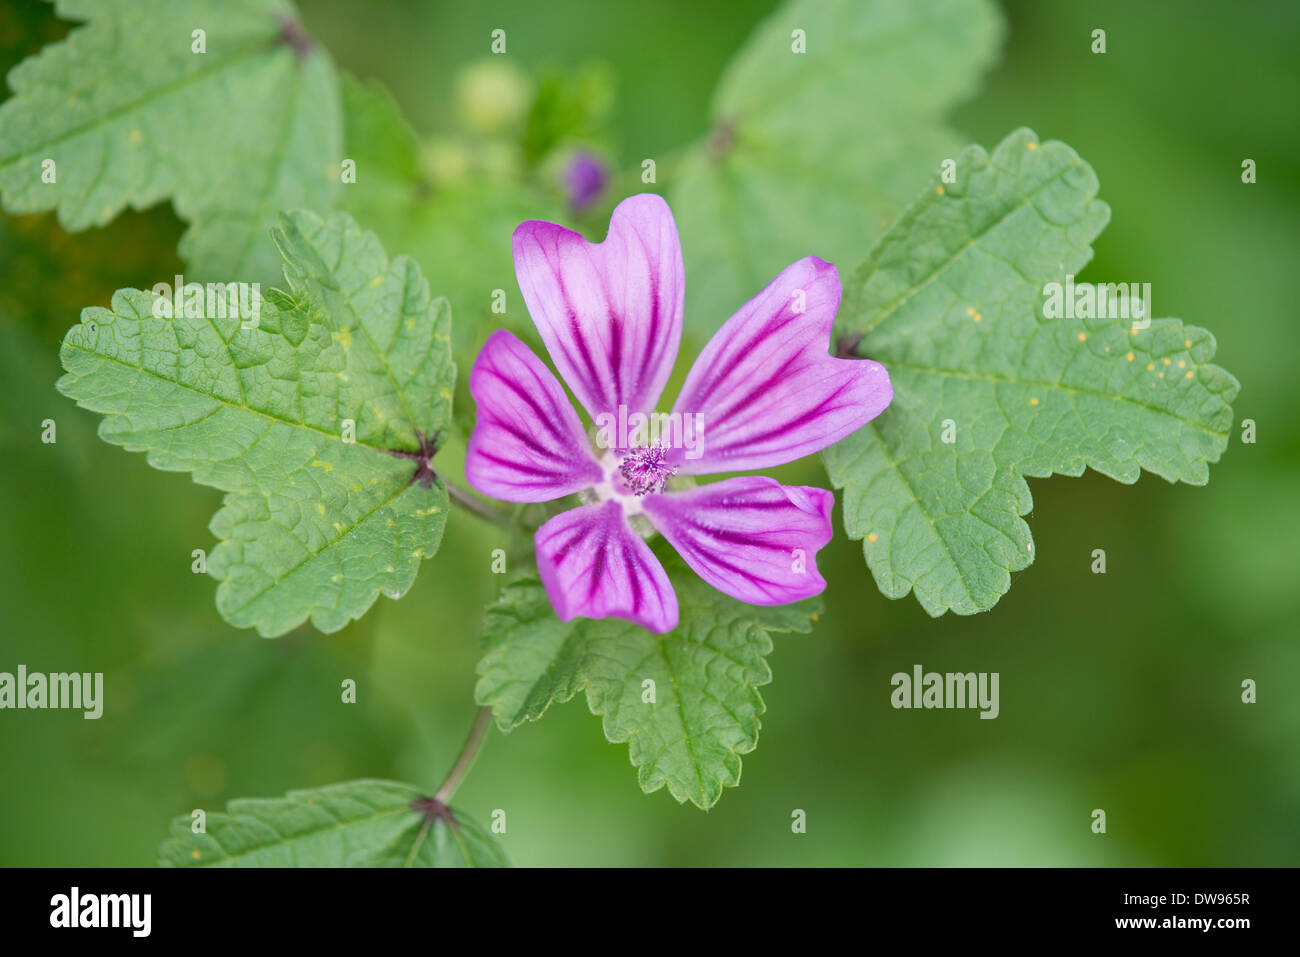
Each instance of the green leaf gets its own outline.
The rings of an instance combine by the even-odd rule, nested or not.
[[[986,0],[799,0],[786,4],[761,25],[725,70],[713,103],[710,138],[689,153],[670,189],[685,249],[688,328],[705,337],[790,263],[811,253],[837,263],[856,262],[903,210],[944,158],[955,157],[962,143],[941,122],[950,107],[968,97],[999,49],[1002,29],[998,11]],[[792,52],[794,30],[803,30],[806,53]]]
[[[81,406],[104,415],[100,437],[133,451],[145,451],[156,469],[191,471],[195,480],[228,493],[209,527],[220,540],[207,559],[208,571],[219,580],[217,609],[233,624],[276,637],[310,618],[321,631],[334,632],[366,611],[381,592],[397,599],[411,587],[420,561],[437,552],[449,508],[445,485],[416,469],[432,438],[449,423],[455,369],[450,356],[450,316],[445,300],[432,300],[420,270],[405,256],[389,261],[377,239],[340,212],[326,221],[308,212],[283,216],[274,236],[287,262],[285,273],[291,292],[269,295],[257,323],[206,303],[197,316],[184,309],[176,318],[154,315],[167,300],[138,290],[119,290],[110,309],[88,308],[65,338],[60,356],[67,372],[57,387]],[[348,419],[355,424],[355,441],[347,441]]]
[[[88,22],[8,74],[14,95],[0,107],[0,197],[11,214],[55,210],[65,228],[75,231],[105,224],[128,206],[140,209],[170,198],[179,216],[191,224],[179,248],[194,279],[272,281],[278,276],[278,257],[266,234],[278,210],[297,207],[329,209],[338,190],[342,124],[335,68],[320,47],[295,50],[285,26],[295,15],[282,0],[59,0],[56,9],[62,18]],[[205,30],[206,53],[193,52],[193,30]],[[53,160],[54,183],[43,181],[44,161]]]
[[[772,608],[746,605],[718,593],[675,563],[674,585],[680,604],[680,625],[667,635],[656,635],[636,625],[612,619],[559,622],[538,579],[526,576],[508,585],[488,613],[476,695],[479,704],[490,705],[503,733],[540,717],[552,703],[566,701],[584,689],[592,713],[602,715],[605,735],[613,743],[627,741],[642,789],[648,794],[666,785],[676,800],[707,808],[716,803],[724,788],[739,784],[742,757],[756,746],[764,704],[757,688],[772,679],[764,656],[772,650],[771,632],[809,631],[820,605],[817,599]]]
[[[1143,468],[1168,480],[1202,485],[1226,446],[1238,381],[1211,362],[1216,342],[1208,332],[1173,319],[1151,320],[1148,329],[1123,318],[1044,318],[1045,285],[1077,273],[1092,256],[1090,244],[1108,222],[1108,207],[1095,198],[1098,184],[1092,169],[1062,142],[1043,143],[1028,129],[1005,138],[992,155],[972,146],[958,158],[956,184],[932,184],[848,282],[837,322],[838,342],[887,366],[896,398],[878,420],[823,453],[832,481],[844,491],[844,520],[849,535],[864,540],[865,557],[882,592],[895,599],[913,591],[928,613],[987,611],[1009,589],[1011,572],[1029,565],[1034,547],[1024,520],[1033,503],[1024,476],[1080,475],[1088,466],[1123,483],[1134,483]],[[951,419],[955,442],[943,441],[944,421]]]
[[[421,173],[419,139],[389,91],[378,81],[360,79],[345,71],[339,73],[347,154],[356,164],[356,182],[347,184],[342,196],[342,206],[360,220],[365,220],[373,210],[376,219],[381,220],[418,201],[431,188]],[[370,222],[362,222],[370,229]]]
[[[192,815],[175,818],[171,826],[171,837],[159,847],[160,866],[185,867],[491,867],[511,866],[503,850],[483,828],[461,811],[434,804],[412,785],[378,780],[362,780],[291,792],[282,798],[233,800],[225,811],[206,814],[204,833],[194,833]]]

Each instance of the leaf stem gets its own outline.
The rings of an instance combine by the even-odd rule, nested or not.
[[[483,706],[478,709],[473,726],[460,753],[446,778],[435,793],[434,800],[443,804],[447,804],[461,781],[472,765],[485,739],[490,726],[492,710],[490,706]]]
[[[498,509],[477,498],[468,491],[440,476],[441,480],[447,489],[449,496],[453,502],[470,512],[488,521],[507,529],[511,528],[513,523],[510,517]]]

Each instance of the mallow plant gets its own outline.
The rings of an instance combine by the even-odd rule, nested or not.
[[[741,779],[741,757],[757,745],[773,635],[815,628],[823,589],[861,587],[821,576],[816,555],[836,533],[861,542],[866,566],[884,596],[914,596],[928,614],[987,612],[1034,557],[1027,478],[1094,470],[1129,484],[1143,472],[1201,485],[1227,445],[1237,381],[1214,363],[1214,337],[1078,277],[1110,215],[1092,169],[1068,146],[1020,128],[991,149],[960,145],[942,115],[974,90],[1002,38],[999,16],[986,0],[791,0],[760,25],[722,74],[707,137],[658,158],[613,158],[581,102],[544,83],[503,145],[521,158],[513,167],[449,176],[381,88],[342,73],[282,0],[59,1],[72,32],[10,73],[11,97],[0,106],[0,196],[8,213],[54,211],[70,231],[104,223],[125,209],[169,200],[188,227],[179,249],[193,287],[124,289],[85,311],[63,341],[61,392],[101,419],[100,437],[224,493],[206,563],[222,619],[271,638],[305,626],[329,634],[411,589],[421,563],[435,559],[448,521],[497,522],[526,543],[483,616],[476,716],[464,751],[437,788],[369,780],[231,803],[225,812],[177,818],[159,856],[166,865],[491,865],[508,863],[493,832],[450,801],[492,726],[506,733],[582,692],[611,742],[626,742],[641,787],[707,809]],[[763,471],[820,453],[827,487],[785,486]],[[659,406],[684,340],[695,358],[669,411]],[[510,58],[509,25],[484,37],[484,55]],[[1065,309],[1043,307],[1063,287],[1076,297]],[[257,297],[230,297],[235,284],[257,285]]]

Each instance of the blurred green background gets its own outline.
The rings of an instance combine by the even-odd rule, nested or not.
[[[1032,482],[1037,559],[990,614],[930,620],[911,597],[892,603],[875,591],[857,544],[839,535],[823,554],[827,609],[813,635],[778,637],[760,745],[744,762],[743,782],[708,813],[639,791],[624,745],[610,745],[580,699],[505,737],[494,732],[456,802],[481,820],[507,810],[506,851],[521,865],[1276,865],[1300,863],[1300,652],[1298,312],[1291,282],[1300,252],[1300,8],[1290,3],[1008,3],[1005,58],[953,120],[967,138],[990,146],[1020,124],[1069,143],[1095,167],[1113,215],[1084,278],[1152,282],[1158,312],[1210,328],[1219,339],[1218,361],[1243,382],[1236,416],[1257,421],[1258,444],[1242,446],[1238,427],[1207,488],[1172,486],[1146,475],[1132,488],[1093,475]],[[329,638],[304,629],[273,642],[226,626],[214,610],[212,579],[190,573],[190,549],[211,546],[207,524],[220,495],[96,439],[96,418],[55,393],[58,342],[83,305],[106,304],[113,289],[172,275],[181,225],[166,204],[85,234],[65,235],[50,216],[0,219],[0,497],[0,669],[105,671],[105,717],[88,722],[77,712],[0,711],[0,865],[149,865],[172,817],[229,800],[373,775],[436,787],[471,723],[479,621],[499,582],[480,568],[495,532],[460,512],[452,518],[442,550],[401,602],[382,601],[360,622]],[[484,53],[489,29],[508,22],[512,55],[525,70],[606,76],[614,99],[600,129],[607,150],[626,159],[662,155],[707,132],[708,100],[720,70],[772,3],[441,3],[304,1],[303,20],[344,68],[383,81],[424,135],[454,127],[457,77]],[[918,662],[928,669],[1000,672],[1001,717],[983,722],[970,711],[893,711],[889,676]],[[0,63],[5,69],[67,30],[42,4],[0,4]],[[813,459],[785,476],[825,484]],[[40,420],[57,419],[58,444],[40,444]],[[358,704],[340,704],[342,679],[358,680]],[[1240,183],[1242,158],[1258,161],[1258,184]],[[1108,834],[1090,833],[1091,809],[1107,810]],[[1106,548],[1108,574],[1090,574],[1091,551]],[[1109,52],[1092,55],[1089,33],[1105,27]],[[1242,679],[1258,681],[1258,704],[1240,703]],[[807,834],[790,833],[792,809],[808,812]]]

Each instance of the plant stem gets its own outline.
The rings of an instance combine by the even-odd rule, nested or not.
[[[472,765],[485,739],[490,726],[492,710],[490,706],[483,706],[478,709],[473,726],[455,763],[434,796],[435,801],[447,804],[461,781]]]
[[[449,496],[453,502],[481,518],[508,529],[512,526],[512,521],[508,515],[475,497],[468,491],[440,477],[448,492]]]

